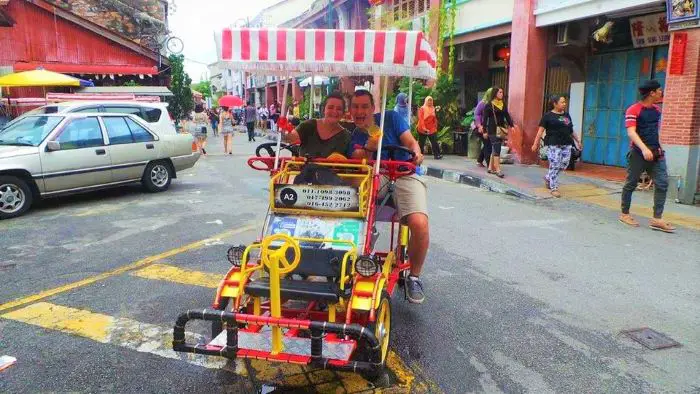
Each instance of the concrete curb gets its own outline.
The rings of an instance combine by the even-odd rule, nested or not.
[[[428,165],[423,167],[425,175],[441,179],[447,181],[462,184],[487,190],[493,192],[509,195],[518,198],[530,201],[536,201],[546,199],[546,197],[538,196],[513,187],[508,184],[474,174],[444,169]]]
[[[462,184],[487,190],[493,192],[509,195],[521,199],[529,201],[536,201],[549,198],[528,193],[505,183],[501,182],[474,174],[444,169],[436,167],[423,165],[423,173],[427,176],[438,178],[450,182]],[[272,141],[276,141],[276,133],[268,132],[264,133],[256,130],[255,137],[265,138]]]

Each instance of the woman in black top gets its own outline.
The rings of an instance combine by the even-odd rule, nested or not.
[[[561,193],[558,191],[559,183],[559,174],[568,167],[571,156],[571,148],[574,143],[580,151],[581,143],[579,136],[574,133],[572,120],[570,116],[566,111],[567,102],[565,97],[560,95],[555,95],[550,98],[549,103],[552,109],[548,112],[544,114],[540,123],[536,137],[532,147],[533,153],[538,151],[542,135],[546,132],[544,139],[544,144],[547,150],[547,155],[549,163],[549,169],[547,174],[544,179],[546,187],[551,190],[551,194],[555,197],[561,197]]]
[[[513,126],[513,121],[507,110],[504,100],[504,89],[497,87],[493,87],[492,92],[493,96],[489,101],[483,111],[483,123],[492,145],[492,151],[491,158],[489,162],[489,166],[488,173],[496,175],[501,178],[505,177],[501,170],[500,161],[500,156],[503,139],[497,136],[497,127],[504,127],[510,130]]]

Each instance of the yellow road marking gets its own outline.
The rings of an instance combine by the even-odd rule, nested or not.
[[[192,285],[210,288],[217,288],[224,276],[224,273],[216,274],[179,268],[174,266],[156,263],[147,267],[131,273],[131,275],[147,279],[168,281],[188,285]]]
[[[56,330],[81,336],[103,343],[107,343],[109,336],[109,327],[113,326],[115,319],[111,316],[94,313],[86,311],[43,302],[39,302],[18,310],[2,315],[1,317],[26,323],[45,328]]]
[[[227,231],[206,239],[199,241],[152,256],[140,260],[130,264],[125,265],[119,268],[78,281],[21,298],[5,303],[0,305],[0,312],[28,304],[65,292],[89,285],[99,281],[137,269],[144,267],[163,259],[194,249],[201,247],[208,243],[237,234],[256,229],[259,226],[251,224],[232,230]]]
[[[161,327],[156,325],[139,322],[128,318],[117,318],[107,315],[45,302],[39,302],[0,316],[5,319],[21,322],[39,327],[58,331],[90,339],[100,343],[115,345],[146,353],[150,353],[165,358],[182,360],[203,367],[215,369],[223,368],[228,363],[226,359],[208,357],[200,355],[175,353],[171,348],[172,344],[172,327]],[[235,373],[243,370],[243,363],[238,363]],[[190,341],[196,335],[188,334]]]

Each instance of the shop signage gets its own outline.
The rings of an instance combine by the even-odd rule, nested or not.
[[[291,208],[308,209],[326,211],[343,211],[347,212],[358,211],[359,207],[359,202],[358,189],[353,187],[341,186],[296,185],[275,184],[275,207],[280,208]]]
[[[687,41],[687,33],[678,32],[674,34],[674,36],[669,69],[669,73],[672,75],[682,75],[684,70],[684,65]]]
[[[663,45],[668,45],[670,42],[670,35],[667,22],[667,16],[663,13],[660,13],[630,18],[630,26],[633,44],[635,48]]]

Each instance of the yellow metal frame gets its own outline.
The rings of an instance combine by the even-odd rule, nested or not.
[[[341,179],[355,179],[360,180],[358,189],[359,209],[353,212],[326,211],[310,209],[288,208],[275,207],[275,185],[287,184],[292,176],[300,175],[301,167],[306,163],[301,161],[287,161],[282,170],[275,175],[270,180],[269,193],[269,203],[272,212],[285,214],[344,218],[366,218],[369,208],[372,180],[373,175],[371,166],[364,164],[332,163],[314,163],[318,165],[335,169],[351,169],[356,171],[345,173],[341,172],[337,174]]]

